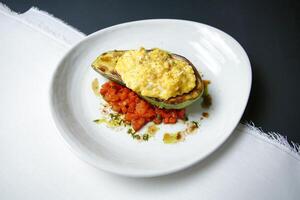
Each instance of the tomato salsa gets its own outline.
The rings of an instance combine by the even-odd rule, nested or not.
[[[100,93],[103,97],[110,105],[114,111],[125,115],[126,122],[130,123],[135,131],[139,130],[146,124],[152,120],[155,124],[165,123],[166,124],[172,124],[176,123],[178,119],[186,120],[185,109],[181,109],[177,110],[173,109],[162,109],[154,106],[150,104],[138,96],[136,93],[124,86],[112,81],[110,81],[105,83],[101,86]]]

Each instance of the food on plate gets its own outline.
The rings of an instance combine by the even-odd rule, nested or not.
[[[126,87],[131,89],[141,97],[151,104],[161,108],[172,109],[181,109],[186,107],[200,98],[204,91],[204,85],[200,75],[191,62],[182,56],[165,51],[157,48],[148,50],[141,48],[138,50],[132,50],[122,51],[118,50],[106,52],[100,55],[92,64],[93,69],[113,81],[126,86]]]
[[[135,93],[131,90],[124,86],[112,81],[109,81],[102,85],[101,90],[100,88],[100,93],[103,97],[105,101],[107,101],[114,111],[125,115],[125,120],[130,123],[135,131],[139,130],[148,122],[152,121],[156,124],[164,123],[167,124],[171,124],[176,123],[178,119],[185,120],[185,109],[173,109],[169,110],[165,109],[161,109],[150,104],[148,102],[141,98]]]
[[[165,133],[163,137],[163,139],[164,143],[169,144],[173,144],[179,142],[183,140],[183,137],[181,132],[177,132],[175,133]]]
[[[156,134],[159,129],[156,125],[163,124],[174,124],[181,120],[187,126],[184,130],[173,133],[165,133],[163,137],[164,143],[170,144],[185,140],[185,136],[197,129],[199,126],[198,122],[192,121],[188,121],[185,108],[200,98],[206,98],[205,105],[202,101],[202,106],[208,108],[211,103],[211,98],[208,92],[207,87],[210,82],[202,79],[199,73],[190,61],[183,57],[158,48],[147,50],[144,47],[137,50],[116,50],[106,52],[97,57],[91,68],[110,80],[100,86],[97,79],[93,80],[92,85],[92,90],[98,96],[102,96],[105,101],[114,113],[105,112],[110,117],[94,120],[95,123],[106,123],[109,127],[130,126],[127,133],[131,135],[134,139],[147,141]],[[139,135],[139,131],[149,122],[151,122],[145,133]]]
[[[192,122],[187,122],[187,125],[185,129],[181,131],[178,131],[174,133],[164,133],[163,138],[164,143],[168,144],[172,144],[177,143],[184,140],[187,135],[194,133],[195,130],[199,128],[199,123],[195,121],[190,121]]]

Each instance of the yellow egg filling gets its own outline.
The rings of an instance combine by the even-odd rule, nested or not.
[[[190,66],[188,62],[174,58],[167,52],[157,48],[147,52],[143,47],[138,50],[132,50],[126,51],[118,60],[115,69],[121,77],[126,86],[136,92],[144,96],[157,98],[165,100],[191,91],[195,86],[196,78],[192,66]]]

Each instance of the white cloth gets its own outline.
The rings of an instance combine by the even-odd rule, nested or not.
[[[0,199],[6,200],[23,199],[33,200],[48,199],[70,199],[74,200],[85,199],[158,199],[188,200],[194,199],[217,200],[221,199],[240,200],[256,199],[273,200],[279,199],[292,200],[300,199],[300,162],[299,147],[290,147],[283,136],[272,134],[268,136],[251,126],[239,125],[234,133],[222,147],[202,162],[189,169],[171,175],[154,178],[127,178],[106,173],[92,167],[80,160],[72,154],[58,132],[52,120],[49,109],[48,94],[50,78],[59,60],[71,46],[81,39],[84,35],[61,21],[34,8],[21,15],[12,12],[0,5],[0,96]]]

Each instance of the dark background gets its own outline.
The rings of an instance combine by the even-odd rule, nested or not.
[[[155,18],[172,18],[192,20],[207,24],[223,30],[235,38],[245,49],[251,61],[253,73],[253,82],[251,94],[247,108],[242,120],[254,122],[256,126],[263,127],[263,131],[272,131],[287,135],[288,139],[300,143],[300,91],[298,87],[300,79],[300,2],[296,0],[268,1],[258,0],[236,1],[229,0],[219,1],[211,0],[187,1],[137,0],[94,0],[68,1],[58,0],[41,1],[27,0],[19,0],[11,1],[5,0],[2,2],[15,11],[23,12],[34,6],[46,11],[63,20],[87,34],[109,26],[128,21]]]

